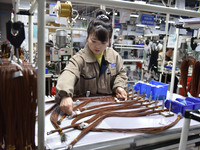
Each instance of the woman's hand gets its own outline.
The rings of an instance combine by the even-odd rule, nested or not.
[[[117,87],[115,91],[116,92],[116,96],[119,100],[120,97],[120,99],[124,99],[126,102],[127,98],[127,94],[126,91],[122,88],[121,87]]]
[[[65,114],[72,115],[73,107],[73,101],[71,97],[63,97],[61,100],[60,107],[61,111]]]

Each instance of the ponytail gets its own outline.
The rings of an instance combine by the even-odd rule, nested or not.
[[[113,28],[112,30],[112,25],[110,20],[110,16],[108,16],[105,10],[99,10],[96,14],[96,18],[94,19],[89,23],[87,31],[89,37],[90,34],[95,34],[95,35],[98,39],[99,41],[104,42],[108,40],[109,37],[109,40],[112,36]]]

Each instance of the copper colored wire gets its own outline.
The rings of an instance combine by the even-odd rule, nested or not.
[[[108,109],[106,109],[103,111],[98,111],[94,114],[102,113],[101,112],[103,113],[105,111],[107,112],[112,111],[123,110],[130,109],[134,109],[139,108],[145,106],[145,107],[151,105],[155,103],[156,102],[153,102],[144,104],[136,105],[121,105],[121,107],[117,107],[113,109],[110,109],[112,107],[108,107],[110,108]],[[90,111],[88,114],[80,115],[75,118],[72,122],[71,124],[74,124],[78,121],[85,117],[93,115]],[[131,111],[128,112],[131,113]],[[140,112],[139,110],[138,112]],[[118,113],[117,111],[116,113]]]
[[[90,129],[92,130],[90,131],[101,132],[116,132],[131,133],[152,133],[150,134],[160,132],[169,128],[170,128],[176,124],[177,124],[177,123],[181,118],[182,117],[178,115],[176,119],[176,120],[169,124],[164,126],[158,127],[153,127],[143,128],[127,129],[121,129],[117,128],[113,129],[97,128]]]
[[[100,117],[99,118],[95,120],[92,124],[82,130],[82,132],[68,145],[71,145],[73,147],[75,143],[81,139],[85,134],[94,129],[96,132],[97,131],[99,130],[95,130],[94,128],[104,119],[108,117],[117,115],[115,114],[116,115],[112,115],[112,112],[106,112],[104,113],[99,113],[102,115],[98,115],[98,114],[96,115]],[[167,129],[167,127],[162,128],[160,127],[155,127],[157,128],[153,127],[155,128],[151,128],[151,130],[147,131],[149,130],[145,130],[146,128],[143,129],[143,132],[146,133],[151,133],[151,132],[153,133],[164,130],[165,129]],[[164,110],[154,110],[150,112],[148,112],[138,113],[131,115],[135,117],[144,116],[148,114],[157,113],[162,111]],[[118,131],[120,132],[124,129],[120,129],[118,130],[114,129],[113,133],[114,132],[118,132]],[[137,130],[139,129],[135,129],[134,128],[132,132],[134,132],[134,130],[138,131]],[[116,113],[119,114],[123,112],[121,112]],[[105,132],[105,129],[101,129],[104,130]],[[127,118],[126,114],[124,117],[126,116]],[[126,113],[129,114],[131,113]],[[169,129],[169,124],[168,127]],[[111,131],[112,133],[112,130]],[[147,132],[144,132],[145,131]]]
[[[104,131],[113,132],[133,132],[138,133],[136,132],[149,133],[153,133],[160,132],[169,128],[176,124],[180,119],[179,115],[176,120],[170,124],[165,126],[159,127],[142,128],[128,129],[110,129],[96,128],[97,125],[104,119],[108,117],[135,117],[146,116],[155,113],[159,113],[163,111],[166,111],[168,109],[155,109],[162,106],[161,105],[150,107],[146,107],[156,102],[153,101],[152,103],[143,103],[145,102],[149,102],[149,100],[141,100],[142,97],[140,97],[135,100],[122,102],[109,102],[105,104],[101,104],[88,107],[87,111],[82,113],[78,115],[78,114],[73,116],[74,118],[71,124],[71,125],[61,128],[59,126],[55,126],[56,130],[52,130],[47,134],[49,134],[62,131],[66,129],[73,128],[77,128],[82,130],[82,131],[69,145],[73,147],[84,135],[90,131],[96,131],[100,132]],[[86,110],[85,105],[91,102],[101,101],[105,98],[94,98],[89,100],[85,99],[84,98],[83,104],[75,108],[77,109],[78,107],[80,111],[82,111]],[[76,123],[76,122],[86,117],[90,116],[93,115],[93,116],[83,122],[90,124],[85,128],[81,129],[80,125],[81,123],[82,122]],[[55,124],[55,122],[59,119],[58,118],[59,113],[56,114],[57,117],[53,119]],[[124,110],[122,111],[117,111],[119,110]],[[88,110],[88,109],[92,109],[93,110]],[[134,109],[135,110],[130,110],[130,109]]]
[[[57,101],[53,100],[50,100],[45,102],[46,104],[51,103],[55,103]]]
[[[51,114],[50,116],[50,120],[55,129],[60,130],[58,131],[61,138],[61,142],[65,142],[66,140],[66,136],[63,132],[63,131],[60,127],[58,123],[57,123],[60,112],[61,111],[59,106],[57,106]]]
[[[73,101],[79,100],[82,101],[88,100],[93,99],[91,100],[100,99],[105,99],[103,98],[107,99],[107,97],[109,101],[110,98],[114,100],[113,97],[115,96],[111,95],[105,95],[107,96],[98,95],[91,95],[90,97],[80,96],[82,95],[78,96],[74,96],[73,98]]]
[[[105,103],[97,105],[95,105],[88,107],[83,107],[78,110],[82,111],[92,109],[104,106],[115,104],[117,103],[118,104],[129,103],[130,101],[124,101],[126,102],[122,101],[118,101],[120,102],[115,102]],[[131,100],[134,101],[131,99],[138,97],[136,96],[132,96],[134,97],[129,97],[129,99],[127,100]],[[93,102],[94,102],[94,101],[93,100]]]
[[[95,120],[100,116],[104,114],[107,114],[107,112],[105,113],[106,112],[101,112],[96,115],[85,121],[83,122],[89,123],[93,122]],[[160,106],[152,106],[154,107],[150,107],[136,110],[132,111],[127,112],[129,113],[136,113],[141,112],[152,109],[158,108]],[[74,127],[78,127],[81,123],[75,123],[77,124],[73,123],[72,124],[66,127],[61,128],[62,131],[63,130]],[[59,130],[61,129],[55,129],[57,130],[52,130],[47,134],[52,134],[53,133],[61,131]],[[150,103],[145,105],[145,106],[150,105],[156,103],[154,102]],[[116,113],[118,113],[117,111]]]
[[[141,107],[138,105],[139,106],[131,105],[132,104],[139,103],[136,101],[131,102],[133,103],[129,103],[125,104],[125,103],[122,105],[111,106],[100,108],[93,110],[92,110],[88,112],[81,113],[80,115],[75,114],[74,116],[73,114],[73,118],[76,117],[72,122],[72,124],[81,118],[88,116],[90,116],[94,114],[96,114],[103,111],[114,110],[120,110],[125,108],[124,106],[126,106],[126,108],[130,108],[130,107],[132,108]]]
[[[197,81],[198,83],[197,93],[197,97],[200,97],[200,65],[198,69],[199,73],[198,76],[199,76]]]
[[[154,109],[159,107],[161,106],[154,106],[152,107],[144,108],[131,111],[125,112],[121,112],[119,113],[123,113],[121,116],[121,118],[124,114],[124,117],[125,117],[124,113],[127,113],[125,114],[133,113],[133,114],[149,110]],[[101,112],[95,115],[89,119],[83,122],[89,123],[93,122],[95,120],[99,117],[103,115],[109,115],[109,112]],[[78,126],[82,123],[75,123],[77,124],[72,124],[68,126],[61,128],[62,131],[63,130],[65,130],[73,127],[77,127],[78,129]],[[52,130],[49,132],[48,133],[48,134],[52,134],[53,133],[58,132],[60,131],[60,129],[55,129],[57,130]],[[114,117],[115,113],[117,113],[118,115],[119,112],[112,112]],[[149,105],[154,104],[152,103],[148,104],[146,105]],[[135,118],[135,115],[134,116]]]
[[[51,112],[56,108],[57,104],[54,104],[54,105],[50,107],[50,108],[45,111],[45,115],[47,115]]]
[[[50,116],[50,120],[52,124],[54,127],[54,128],[58,129],[61,127],[55,122],[57,122],[59,114],[60,114],[60,110],[58,105],[51,114]]]
[[[192,74],[191,89],[191,95],[195,97],[198,97],[198,87],[199,81],[198,83],[199,79],[199,75],[200,71],[199,73],[200,66],[200,62],[198,61],[196,61],[196,63],[194,65],[193,73]]]
[[[181,81],[183,92],[183,96],[187,97],[187,92],[190,91],[192,80],[191,78],[190,85],[187,90],[186,86],[187,88],[187,84],[188,70],[190,65],[194,66],[193,67],[193,71],[194,73],[194,68],[196,61],[197,60],[191,59],[185,59],[181,64],[181,69],[180,67],[181,73]]]
[[[116,102],[113,102],[104,104],[96,105],[95,106],[80,108],[86,105],[91,102],[97,102],[95,101],[102,102],[106,101],[106,100],[110,101],[110,100],[114,101],[115,100],[114,96],[109,96],[108,98],[107,96],[105,101],[105,98],[106,97],[101,98],[100,97],[96,98],[93,98],[86,100],[80,104],[74,107],[73,110],[74,111],[78,109],[81,111],[87,110],[100,107],[113,104],[116,104]],[[65,114],[56,122],[60,125],[62,121],[67,115],[68,114]],[[138,96],[131,96],[133,97],[129,97],[129,100],[134,98]],[[124,101],[121,101],[121,103],[124,103]]]
[[[25,149],[27,146],[32,149],[35,149],[35,113],[37,105],[37,78],[35,70],[31,64],[24,62],[20,64],[22,69],[22,70],[18,66],[11,63],[6,59],[2,59],[3,64],[0,64],[0,99],[1,120],[0,127],[2,132],[0,132],[1,136],[0,137],[0,144],[4,144],[5,149]],[[17,74],[17,72],[21,72],[21,75]]]
[[[82,130],[82,131],[69,145],[73,147],[75,144],[76,143],[87,133],[93,128],[97,126],[105,117],[104,115],[102,116],[96,120],[90,125],[86,128]]]
[[[98,102],[99,99],[101,102],[115,101],[114,95],[109,95],[95,94],[91,94],[90,97],[86,97],[83,95],[74,96],[73,99],[73,101],[80,100],[80,101],[91,100],[89,99],[96,100]],[[134,94],[137,94],[137,91],[135,91]],[[131,95],[133,94],[126,94],[130,96]],[[131,89],[128,91],[132,91],[132,89]]]

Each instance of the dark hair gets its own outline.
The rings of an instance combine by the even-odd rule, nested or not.
[[[170,50],[171,49],[173,51],[175,49],[171,48],[166,48],[166,52]]]
[[[107,15],[105,10],[99,10],[96,14],[96,18],[91,21],[88,26],[87,30],[88,38],[90,34],[93,33],[95,34],[99,41],[104,42],[108,40],[109,37],[109,40],[112,36],[113,28],[112,30],[112,25],[110,19],[111,18]]]

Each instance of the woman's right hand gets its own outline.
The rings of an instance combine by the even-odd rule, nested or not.
[[[65,114],[72,115],[73,109],[73,101],[71,97],[63,97],[61,100],[60,107],[61,111]]]

